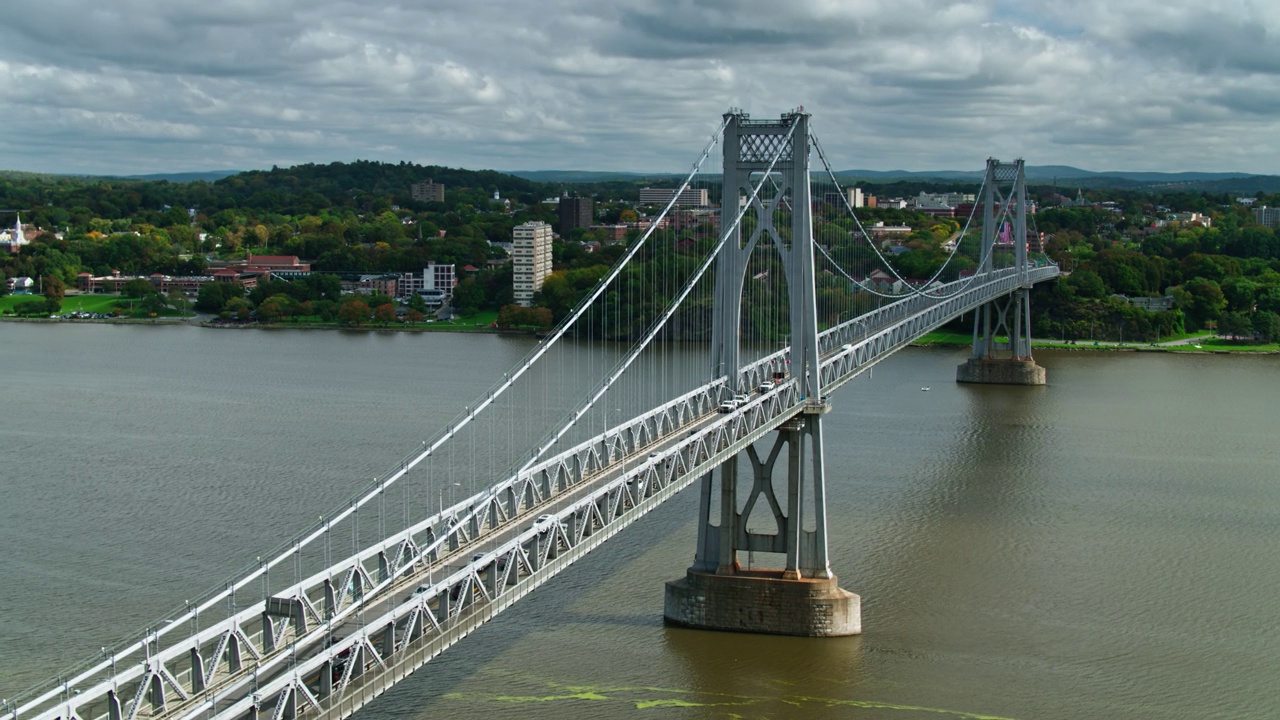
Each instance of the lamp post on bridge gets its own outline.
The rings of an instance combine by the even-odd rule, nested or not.
[[[616,416],[616,421],[614,427],[618,437],[618,446],[622,455],[622,476],[625,476],[627,469],[630,453],[628,449],[625,436],[622,430],[623,418],[623,408],[615,408]]]
[[[443,499],[444,487],[443,485],[438,488],[438,493],[439,513],[443,516]],[[453,488],[460,487],[462,483],[454,482],[447,485],[450,487],[450,496],[451,508],[454,503],[455,496]]]

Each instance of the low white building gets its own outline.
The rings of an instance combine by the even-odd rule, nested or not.
[[[35,284],[34,280],[26,276],[18,276],[20,277],[8,278],[6,281],[6,285],[9,292],[29,292],[34,288]]]

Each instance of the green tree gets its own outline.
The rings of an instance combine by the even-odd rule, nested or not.
[[[145,296],[139,304],[142,312],[149,316],[154,316],[160,314],[167,306],[164,296],[160,292],[155,292],[153,287],[153,292]]]
[[[237,282],[230,283],[218,282],[210,282],[201,286],[198,292],[195,308],[201,312],[220,313],[225,307],[229,300],[243,296],[243,287]]]
[[[1087,299],[1101,299],[1107,296],[1107,289],[1100,276],[1091,270],[1077,270],[1070,275],[1061,279],[1059,283],[1068,296]]]
[[[1227,302],[1218,283],[1201,277],[1198,277],[1182,285],[1188,296],[1189,305],[1183,308],[1187,316],[1197,328],[1205,328],[1209,322],[1218,320],[1226,307]]]
[[[311,303],[314,314],[319,316],[324,322],[334,322],[338,316],[338,303],[328,300],[316,300]]]
[[[301,282],[312,290],[313,298],[338,302],[341,298],[341,281],[336,275],[324,274],[313,274],[305,278]]]
[[[50,310],[48,300],[34,299],[18,302],[14,307],[14,311],[16,315],[30,317],[51,314],[57,310]]]
[[[1254,314],[1253,323],[1253,331],[1265,342],[1275,342],[1280,339],[1280,315],[1269,311],[1260,311]]]
[[[1233,339],[1238,339],[1250,335],[1253,329],[1253,325],[1247,313],[1236,311],[1231,311],[1222,315],[1219,325],[1218,334],[1229,336]]]
[[[464,279],[454,290],[452,301],[452,305],[462,316],[469,316],[478,311],[485,301],[485,290],[476,277],[472,276]]]
[[[182,290],[175,286],[170,289],[167,298],[168,305],[180,311],[184,311],[188,309],[191,304],[187,297]]]
[[[239,320],[247,320],[254,307],[247,298],[237,296],[228,299],[222,311]]]
[[[257,314],[259,322],[266,323],[274,322],[287,315],[288,301],[292,300],[286,296],[276,295],[266,299],[258,305]]]
[[[158,289],[147,279],[139,278],[134,278],[124,283],[122,287],[122,293],[124,297],[145,298],[151,295],[159,293]]]

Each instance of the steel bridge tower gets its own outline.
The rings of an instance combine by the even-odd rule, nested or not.
[[[1027,204],[1023,159],[1005,163],[990,157],[987,162],[983,200],[982,263],[977,272],[990,272],[998,239],[1000,247],[1012,246],[1016,271],[1025,279],[1021,286],[1007,296],[984,304],[975,311],[971,358],[957,368],[957,381],[967,383],[1022,385],[1044,385],[1046,381],[1045,369],[1034,362],[1031,353],[1031,329],[1029,295],[1032,282],[1028,279]]]
[[[752,120],[742,111],[731,110],[725,117],[722,215],[733,211],[736,199],[751,203],[747,211],[755,222],[744,239],[741,225],[724,218],[726,238],[717,260],[711,360],[713,374],[738,393],[753,393],[756,388],[738,387],[742,295],[748,259],[761,241],[775,248],[788,285],[791,379],[800,385],[806,401],[801,412],[780,427],[763,457],[751,443],[701,479],[697,552],[686,577],[666,583],[664,614],[669,623],[696,628],[807,636],[834,636],[860,633],[860,597],[840,588],[829,567],[821,418],[830,409],[822,394],[818,344],[810,188],[808,115],[798,110],[775,120]],[[743,568],[743,554],[766,553],[785,558],[783,568]],[[776,531],[770,535],[747,528],[754,511],[763,525],[771,519]],[[790,209],[789,234],[775,226],[776,211]],[[785,479],[785,497],[779,498],[774,483],[775,470]],[[743,451],[750,466],[750,478],[740,478],[739,463]],[[757,194],[751,191],[767,171],[772,176]]]

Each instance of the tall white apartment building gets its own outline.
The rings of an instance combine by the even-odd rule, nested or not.
[[[526,307],[531,306],[534,293],[541,288],[544,280],[552,271],[552,227],[543,221],[530,221],[513,228],[513,245],[512,249],[513,267],[514,299],[516,304]]]
[[[1259,208],[1254,208],[1255,218],[1256,222],[1266,227],[1273,228],[1280,227],[1280,208],[1272,208],[1264,206]]]

